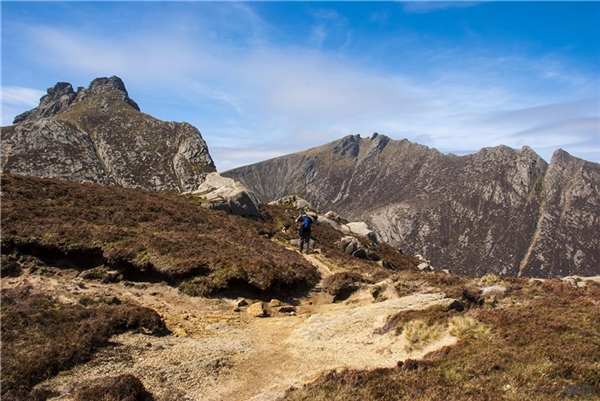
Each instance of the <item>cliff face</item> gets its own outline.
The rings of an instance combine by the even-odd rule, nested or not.
[[[117,77],[95,79],[88,88],[79,88],[76,93],[69,83],[58,83],[41,99],[38,107],[16,117],[13,126],[2,127],[1,172],[64,179],[77,182],[89,182],[152,190],[190,191],[195,189],[203,182],[205,175],[216,170],[205,142],[196,128],[186,123],[164,122],[140,112],[138,105],[129,96],[122,81]]]
[[[569,274],[600,275],[600,242],[597,231],[600,208],[598,191],[600,165],[572,157],[562,150],[556,154],[550,165],[529,148],[525,147],[519,151],[503,146],[483,149],[477,153],[466,156],[444,155],[437,151],[405,140],[398,141],[376,134],[369,138],[350,136],[321,147],[229,171],[222,174],[241,181],[265,202],[290,194],[299,194],[321,210],[332,210],[350,219],[364,221],[377,230],[383,240],[393,243],[408,251],[423,254],[436,266],[450,269],[453,273],[481,275],[491,273],[514,276],[521,275],[544,277]]]
[[[539,273],[551,277],[575,274],[584,275],[600,275],[600,165],[576,158],[561,150],[557,150],[553,156],[544,178],[540,210],[536,230],[529,249],[522,263],[522,275],[531,276]]]

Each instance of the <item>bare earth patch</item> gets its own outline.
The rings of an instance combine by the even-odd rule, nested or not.
[[[3,287],[13,287],[27,280],[33,285],[51,289],[65,302],[75,302],[80,296],[112,296],[124,300],[130,300],[158,311],[173,334],[165,337],[157,337],[136,333],[126,333],[113,337],[114,347],[104,348],[89,362],[62,373],[41,384],[61,394],[53,400],[72,400],[76,387],[85,380],[108,375],[132,374],[139,378],[156,400],[273,400],[282,397],[286,389],[309,382],[325,371],[340,368],[369,369],[395,366],[397,362],[408,358],[417,359],[429,352],[454,343],[457,339],[447,334],[417,351],[408,352],[405,339],[393,333],[375,334],[385,323],[388,317],[402,310],[426,308],[449,302],[441,293],[416,294],[375,303],[368,290],[361,290],[342,303],[332,303],[328,295],[320,292],[319,286],[300,301],[295,315],[278,314],[267,318],[252,318],[244,310],[234,312],[234,300],[190,297],[165,284],[107,284],[89,282],[64,274],[50,277],[31,275],[2,281]],[[305,257],[316,266],[324,278],[332,273],[312,254]]]

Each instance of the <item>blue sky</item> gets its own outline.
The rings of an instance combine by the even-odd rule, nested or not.
[[[27,2],[2,2],[2,126],[9,125],[15,115],[36,106],[45,89],[60,81],[86,87],[96,77],[117,75],[123,79],[131,96],[144,112],[167,121],[186,121],[199,128],[220,171],[324,144],[350,134],[371,135],[374,131],[398,139],[405,138],[445,152],[463,154],[502,144],[517,148],[528,145],[549,161],[554,150],[561,148],[576,156],[600,163],[600,2]]]

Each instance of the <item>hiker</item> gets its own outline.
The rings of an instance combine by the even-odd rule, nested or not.
[[[313,222],[313,219],[309,216],[303,211],[302,211],[300,215],[296,220],[296,221],[301,223],[300,228],[299,226],[298,232],[300,239],[299,248],[301,254],[306,243],[306,248],[307,254],[309,254],[311,230]]]

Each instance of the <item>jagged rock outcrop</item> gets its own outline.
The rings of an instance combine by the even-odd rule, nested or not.
[[[482,275],[490,273],[512,276],[520,275],[542,277],[573,274],[588,276],[600,274],[600,242],[598,230],[600,215],[600,165],[575,158],[562,151],[555,153],[550,165],[528,147],[516,150],[503,146],[482,149],[478,153],[464,156],[445,155],[433,149],[404,140],[398,141],[376,134],[369,138],[350,136],[320,147],[229,171],[221,174],[239,180],[256,193],[261,202],[268,202],[288,194],[298,194],[320,210],[332,210],[349,219],[364,222],[378,233],[382,240],[399,246],[407,252],[424,254],[436,268],[449,269],[452,273]]]
[[[71,84],[62,82],[58,82],[54,87],[48,89],[46,94],[40,99],[40,103],[38,107],[23,113],[14,118],[13,124],[17,124],[26,121],[34,121],[45,117],[49,117],[69,107],[75,99],[76,95]]]
[[[521,275],[530,276],[542,272],[544,276],[561,277],[575,274],[583,276],[600,275],[600,165],[576,158],[559,149],[554,153],[544,178],[538,222],[529,248],[521,265]]]
[[[240,183],[230,178],[224,177],[215,172],[207,175],[205,181],[201,184],[197,190],[190,193],[205,200],[203,206],[209,209],[226,211],[227,213],[257,219],[262,218],[258,208],[259,203],[256,196]]]
[[[2,173],[7,173],[64,179],[77,182],[88,182],[154,190],[189,191],[197,188],[204,181],[205,175],[216,170],[205,142],[196,128],[186,123],[164,122],[141,112],[136,102],[130,99],[122,79],[114,77],[95,79],[88,88],[79,87],[76,93],[69,83],[58,83],[43,96],[38,107],[16,117],[12,126],[2,128],[1,161],[0,166]]]

